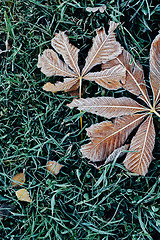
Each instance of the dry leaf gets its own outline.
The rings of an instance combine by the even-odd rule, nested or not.
[[[123,145],[127,139],[129,135],[143,120],[145,116],[144,114],[135,114],[137,115],[129,116],[129,115],[122,117],[116,119],[114,123],[110,121],[106,121],[96,124],[90,126],[92,127],[87,128],[87,134],[90,138],[91,140],[92,141],[87,144],[82,146],[81,151],[83,155],[83,157],[87,157],[88,158],[93,162],[105,161],[106,158],[117,148],[118,148]]]
[[[135,128],[139,127],[136,134],[132,139],[129,150],[124,161],[125,167],[132,172],[141,175],[145,175],[148,171],[149,165],[153,159],[152,153],[155,142],[155,132],[152,115],[155,114],[159,117],[160,103],[157,104],[160,97],[160,33],[152,43],[150,54],[150,78],[154,96],[153,107],[149,98],[144,78],[144,75],[142,67],[138,62],[135,62],[131,54],[124,50],[119,56],[102,65],[102,71],[109,71],[117,66],[122,68],[125,73],[125,80],[123,77],[123,82],[121,81],[123,88],[135,95],[145,102],[143,106],[130,99],[125,97],[121,98],[105,97],[81,99],[75,99],[72,103],[68,105],[71,108],[76,107],[80,110],[84,110],[88,112],[108,118],[115,118],[115,121],[107,121],[92,125],[86,129],[91,141],[87,144],[82,146],[81,151],[83,156],[88,158],[93,162],[97,162],[106,161],[106,158],[110,160],[112,153],[115,157],[116,152],[124,145],[129,135]],[[114,83],[115,87],[119,87],[119,83]],[[97,75],[92,74],[96,81]],[[116,78],[120,79],[117,71]],[[91,77],[91,73],[87,74]]]
[[[86,11],[91,12],[95,12],[100,11],[102,14],[106,9],[106,5],[101,5],[103,6],[95,7],[88,7],[87,6]]]
[[[25,176],[24,171],[23,173],[19,173],[15,175],[12,179],[12,187],[18,186],[22,186],[25,182]]]
[[[152,153],[154,147],[155,141],[155,130],[154,128],[152,115],[150,115],[141,125],[138,130],[136,134],[132,139],[129,151],[130,151],[127,155],[127,156],[124,162],[125,167],[129,170],[133,172],[137,173],[141,175],[145,175],[148,171],[148,169],[149,165],[153,158]]]
[[[56,175],[60,172],[60,169],[65,165],[62,165],[55,161],[48,161],[47,164],[47,170],[53,174]]]
[[[16,190],[16,195],[18,200],[28,202],[32,202],[31,198],[29,196],[29,192],[25,189],[21,189],[17,191]]]
[[[142,67],[138,62],[135,62],[131,54],[129,53],[125,50],[124,49],[121,55],[120,55],[115,59],[104,64],[102,67],[103,70],[117,66],[117,65],[123,67],[123,68],[126,72],[126,77],[124,82],[122,82],[122,86],[127,90],[136,95],[140,98],[144,100],[148,105],[150,105],[150,101],[148,95],[144,79],[144,75]]]
[[[93,125],[87,129],[87,134],[91,140],[88,144],[84,145],[81,149],[83,156],[88,158],[94,162],[99,162],[104,161],[117,149],[124,145],[130,134],[136,128],[140,127],[132,141],[124,163],[127,169],[137,174],[144,175],[147,173],[149,165],[153,158],[152,153],[155,136],[152,115],[155,114],[159,117],[160,104],[158,104],[160,97],[160,33],[155,39],[152,44],[150,54],[150,80],[154,96],[153,107],[149,98],[144,77],[143,69],[139,62],[135,61],[130,53],[123,49],[120,44],[116,41],[114,31],[119,24],[115,23],[111,21],[107,36],[105,32],[104,28],[97,30],[96,35],[93,40],[93,44],[86,59],[84,67],[80,73],[78,65],[78,49],[70,44],[67,36],[61,32],[57,34],[52,41],[52,46],[54,50],[61,54],[65,62],[61,61],[53,50],[45,50],[43,54],[39,58],[38,65],[47,76],[58,75],[67,77],[63,83],[57,83],[54,85],[49,83],[43,87],[45,90],[54,92],[63,90],[68,91],[77,89],[82,79],[93,81],[107,89],[116,89],[123,88],[135,95],[140,100],[142,105],[131,99],[126,97],[117,99],[109,97],[74,100],[68,107],[77,107],[81,110],[83,110],[108,118],[118,118],[113,121],[107,121]],[[89,72],[92,68],[100,63],[103,69],[98,72]],[[152,143],[148,144],[150,140]]]
[[[79,88],[80,80],[85,79],[85,80],[94,81],[100,85],[106,88],[113,89],[117,89],[122,87],[121,82],[124,83],[126,75],[126,71],[121,65],[115,66],[111,69],[103,70],[99,72],[88,73],[95,65],[101,64],[114,59],[119,55],[120,55],[123,49],[120,45],[116,40],[114,31],[119,24],[115,23],[111,21],[110,26],[108,32],[108,36],[105,32],[104,28],[96,30],[96,35],[93,40],[93,44],[87,56],[85,65],[81,73],[78,64],[78,55],[79,49],[72,45],[69,41],[68,36],[64,32],[60,32],[55,35],[51,42],[52,46],[55,51],[48,49],[44,51],[42,55],[38,57],[38,66],[45,75],[50,76],[61,76],[66,77],[63,82],[58,82],[55,84],[48,83],[44,85],[43,89],[46,91],[56,92],[59,91],[74,91]],[[57,53],[61,54],[63,58],[64,62],[58,58]]]
[[[69,106],[71,108],[76,107],[80,110],[86,111],[91,113],[96,114],[100,116],[108,118],[108,119],[131,114],[138,112],[141,112],[147,110],[146,108],[139,104],[135,101],[131,99],[126,97],[118,98],[117,99],[112,97],[98,97],[96,98],[78,99],[74,99],[71,104],[66,105]]]

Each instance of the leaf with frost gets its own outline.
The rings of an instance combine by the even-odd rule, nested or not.
[[[109,26],[108,35],[105,32],[104,28],[99,29],[96,31],[96,35],[93,40],[93,44],[87,56],[84,68],[80,71],[78,64],[78,55],[79,49],[72,45],[69,41],[68,36],[64,32],[60,32],[56,34],[54,38],[52,39],[51,44],[54,50],[50,49],[45,50],[42,55],[39,55],[38,60],[38,67],[41,68],[41,72],[48,76],[59,76],[68,77],[62,82],[58,82],[55,84],[48,83],[44,85],[43,89],[47,91],[55,92],[60,91],[73,91],[78,89],[80,84],[80,79],[86,79],[84,80],[94,81],[98,84],[106,88],[113,89],[117,89],[123,86],[120,83],[125,81],[126,73],[125,69],[120,65],[116,66],[111,69],[105,70],[104,71],[88,73],[88,71],[98,64],[101,64],[114,59],[121,53],[123,49],[120,45],[116,40],[114,31],[119,24],[115,23],[111,21]],[[64,61],[61,60],[58,56],[59,53],[62,56]]]
[[[103,117],[108,118],[108,119],[122,116],[140,112],[147,110],[145,107],[139,104],[135,101],[131,99],[126,97],[118,98],[117,99],[113,97],[93,97],[95,98],[79,99],[74,99],[71,103],[66,106],[69,106],[71,108],[76,107],[80,110],[86,111]]]
[[[124,67],[120,65],[116,65],[111,68],[103,70],[104,71],[96,72],[90,72],[86,75],[84,77],[85,80],[94,81],[98,84],[103,87],[111,90],[115,90],[122,87],[122,83],[125,83],[126,73],[126,71]]]
[[[128,137],[131,132],[142,122],[144,118],[144,114],[135,114],[137,115],[129,116],[129,115],[122,117],[116,119],[114,123],[110,121],[106,121],[96,124],[90,125],[92,126],[86,129],[87,133],[91,140],[88,144],[82,146],[81,149],[83,156],[88,158],[93,162],[105,161],[106,158],[117,148],[124,144]]]
[[[47,170],[53,174],[56,175],[60,172],[61,168],[65,165],[62,165],[55,161],[48,161],[47,164]]]
[[[55,37],[52,39],[51,44],[54,49],[60,54],[62,55],[66,64],[79,76],[80,72],[80,70],[78,64],[78,55],[79,49],[74,46],[68,42],[70,41],[65,33],[60,31],[58,34],[55,34]]]
[[[72,103],[68,105],[71,108],[76,107],[80,110],[86,111],[109,119],[112,118],[116,118],[112,121],[106,121],[92,125],[87,129],[87,134],[90,139],[89,143],[82,146],[81,150],[83,157],[87,157],[90,161],[98,163],[108,161],[119,152],[119,150],[128,140],[128,138],[134,129],[138,129],[135,135],[131,141],[130,147],[125,159],[124,162],[125,167],[130,171],[140,175],[145,175],[148,171],[149,166],[153,158],[152,153],[155,142],[155,132],[152,115],[155,114],[159,117],[160,105],[158,102],[160,98],[160,33],[152,43],[150,54],[150,80],[154,96],[153,107],[149,98],[144,78],[144,75],[142,67],[139,63],[134,60],[130,53],[125,50],[118,56],[102,65],[102,71],[108,71],[108,72],[117,66],[122,68],[126,74],[125,73],[125,78],[121,79],[121,84],[123,88],[135,95],[141,100],[141,105],[130,98],[124,97],[120,98],[106,97],[102,97],[82,99],[75,99]],[[97,75],[94,76],[94,73],[88,73],[88,79],[94,77],[96,82]],[[104,76],[99,73],[99,77]],[[119,86],[118,82],[117,86]]]
[[[152,44],[150,52],[150,81],[154,96],[154,100],[153,105],[150,101],[144,77],[143,69],[139,62],[135,61],[130,53],[123,49],[120,44],[116,41],[114,31],[119,24],[115,23],[111,21],[109,27],[108,34],[106,34],[104,28],[98,29],[93,40],[93,44],[86,59],[84,67],[81,72],[78,66],[78,49],[70,44],[67,36],[62,32],[56,34],[52,41],[52,46],[55,51],[48,49],[39,57],[38,65],[43,73],[49,76],[58,75],[66,77],[63,83],[59,82],[55,84],[47,83],[44,87],[45,90],[54,92],[59,91],[71,91],[77,90],[82,79],[90,81],[94,81],[105,88],[113,90],[123,88],[136,96],[138,100],[141,104],[129,98],[124,97],[116,99],[109,97],[74,100],[68,107],[77,107],[81,110],[87,111],[108,118],[118,118],[113,121],[107,121],[93,125],[87,129],[87,134],[90,138],[90,142],[81,148],[82,155],[94,162],[99,162],[104,161],[119,148],[126,143],[128,138],[134,129],[139,128],[130,145],[130,151],[127,155],[124,163],[127,169],[141,175],[146,175],[149,165],[152,160],[152,152],[154,144],[154,140],[155,136],[152,115],[155,114],[159,117],[160,103],[159,104],[160,94],[160,33],[155,39]],[[101,64],[101,71],[97,72],[88,72],[95,66]],[[57,53],[61,54],[64,61],[60,60]],[[151,140],[151,144],[147,143]],[[138,144],[136,146],[136,140]],[[136,154],[134,149],[136,149]]]
[[[55,93],[59,91],[72,91],[76,90],[79,86],[79,82],[76,81],[78,80],[74,78],[70,79],[72,78],[66,78],[65,77],[64,82],[58,82],[54,84],[53,84],[49,82],[48,82],[43,86],[43,90],[48,91],[46,92],[51,92]]]
[[[116,40],[114,31],[119,24],[111,21],[110,24],[109,30],[108,31],[108,35],[106,35],[104,28],[103,28],[96,30],[97,35],[95,37],[93,40],[93,44],[91,49],[90,50],[86,59],[86,62],[84,67],[82,71],[82,76],[86,75],[88,71],[96,65],[99,64],[105,63],[108,61],[115,59],[121,53],[123,49],[120,45]]]
[[[125,69],[126,73],[126,77],[124,82],[122,82],[122,84],[123,88],[136,95],[140,98],[142,99],[149,105],[150,103],[144,78],[144,73],[142,67],[139,63],[135,61],[130,53],[125,50],[123,50],[123,52],[115,59],[114,60],[104,64],[102,67],[103,70],[113,68],[111,67],[119,65]]]
[[[41,72],[45,74],[47,76],[56,76],[71,77],[75,77],[76,75],[75,73],[71,71],[67,65],[61,60],[59,58],[57,54],[57,53],[50,49],[46,49],[41,56],[39,54],[38,59],[38,67],[41,68]]]
[[[14,176],[13,175],[12,182],[12,187],[21,186],[25,183],[25,176],[24,172],[20,173],[19,173]]]
[[[154,147],[155,141],[155,132],[152,115],[150,115],[141,125],[138,130],[136,134],[133,138],[131,142],[131,144],[125,160],[124,159],[124,164],[127,169],[135,173],[137,173],[141,175],[145,175],[148,171],[149,164],[150,164],[153,158],[152,153]]]
[[[18,200],[22,201],[29,202],[31,203],[32,201],[29,195],[29,192],[25,189],[21,189],[17,191],[16,190],[16,195]]]

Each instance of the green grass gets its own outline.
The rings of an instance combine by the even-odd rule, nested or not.
[[[43,91],[42,87],[48,78],[37,69],[37,62],[38,54],[49,47],[51,39],[58,30],[67,31],[71,42],[81,49],[79,64],[83,65],[88,50],[91,46],[95,28],[102,26],[108,29],[108,20],[121,21],[123,24],[117,32],[117,38],[124,47],[138,59],[144,66],[146,81],[148,77],[150,44],[160,29],[160,5],[157,5],[157,1],[134,1],[130,0],[114,1],[78,1],[70,0],[66,1],[50,0],[42,1],[30,0],[15,0],[6,1],[0,0],[0,48],[5,49],[4,43],[7,38],[12,48],[9,52],[0,55],[1,66],[0,71],[0,145],[0,204],[5,203],[14,207],[12,213],[0,220],[0,239],[24,240],[83,239],[89,240],[94,239],[102,240],[123,239],[139,240],[148,239],[160,239],[160,162],[159,158],[160,136],[158,128],[160,124],[156,117],[155,122],[157,135],[154,155],[155,159],[150,166],[148,174],[144,177],[138,177],[126,171],[121,161],[107,165],[99,171],[87,163],[87,159],[81,158],[80,147],[87,139],[84,129],[94,123],[98,122],[100,118],[90,114],[83,114],[83,132],[84,140],[81,140],[81,134],[79,120],[80,114],[75,110],[71,110],[65,105],[71,102],[72,98],[69,94],[63,93],[51,94]],[[24,169],[26,170],[26,180],[24,187],[28,190],[33,201],[31,204],[18,201],[15,194],[15,190],[11,186],[12,176]],[[92,83],[86,83],[86,89],[85,97],[119,94],[126,94],[109,92]],[[55,160],[64,165],[60,174],[55,177],[46,171],[46,164],[48,160]],[[86,7],[106,3],[107,9],[105,13],[89,13],[85,11]],[[63,78],[54,77],[49,80],[54,82]]]

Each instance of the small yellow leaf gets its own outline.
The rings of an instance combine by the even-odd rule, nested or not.
[[[25,176],[24,171],[23,173],[19,173],[14,176],[13,175],[12,182],[12,187],[18,186],[22,186],[24,184],[25,180]]]
[[[21,189],[17,191],[16,190],[16,195],[18,199],[18,200],[28,202],[32,202],[31,198],[29,196],[29,192],[25,189]]]
[[[58,174],[60,170],[64,165],[62,165],[58,163],[55,161],[48,161],[47,164],[47,170],[51,172],[52,174],[57,175]]]

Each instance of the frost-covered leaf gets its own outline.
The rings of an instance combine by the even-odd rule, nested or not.
[[[125,144],[125,145],[115,149],[107,158],[108,159],[106,159],[104,164],[106,164],[115,160],[116,159],[121,157],[125,155],[127,150],[128,150],[129,146],[129,144]]]
[[[86,75],[84,77],[85,80],[94,81],[98,84],[103,87],[111,90],[115,90],[122,87],[122,83],[125,83],[126,75],[126,69],[122,66],[120,64],[115,66],[114,66],[108,69],[106,69],[100,72],[90,72]]]
[[[52,39],[51,44],[54,49],[60,54],[62,55],[66,64],[79,76],[80,74],[80,70],[78,64],[78,55],[79,49],[75,47],[75,46],[70,43],[69,42],[68,36],[63,32],[60,31],[60,32],[54,35],[56,36]]]
[[[46,83],[43,87],[43,91],[44,90],[48,92],[52,92],[55,93],[59,91],[72,91],[76,90],[79,86],[79,80],[78,80],[74,78],[70,79],[72,78],[66,78],[65,77],[64,82],[56,82],[55,84],[49,83],[51,82]]]
[[[47,76],[55,76],[72,77],[76,77],[76,74],[68,68],[68,67],[63,61],[59,59],[58,55],[53,50],[49,49],[48,49],[44,51],[43,54],[38,56],[38,68],[41,68],[41,72],[45,74]]]
[[[90,138],[91,141],[87,144],[82,146],[81,149],[83,156],[88,158],[93,162],[105,161],[106,158],[117,148],[118,148],[124,144],[128,137],[131,132],[141,123],[144,118],[144,114],[135,114],[137,115],[128,116],[128,115],[123,117],[117,118],[114,123],[110,121],[107,121],[92,125],[88,128],[85,130],[87,130],[87,134]]]
[[[131,142],[131,144],[125,160],[124,159],[124,164],[126,168],[132,172],[133,172],[140,175],[144,175],[148,172],[148,168],[153,158],[152,153],[154,147],[155,141],[155,130],[154,128],[152,115],[150,115],[141,125],[138,130],[136,134],[133,138]]]
[[[74,99],[71,103],[66,106],[69,106],[71,108],[76,107],[80,110],[86,111],[103,117],[108,118],[108,119],[126,115],[133,114],[137,112],[141,112],[146,110],[146,108],[139,104],[135,101],[129,98],[125,97],[120,98],[106,97],[94,97],[96,98],[78,99]]]
[[[19,173],[14,176],[13,175],[12,182],[12,187],[21,186],[25,183],[25,176],[24,172],[20,173]]]
[[[25,189],[21,189],[17,191],[16,190],[16,195],[18,200],[28,202],[32,202],[31,197],[30,199],[29,192]]]
[[[122,82],[122,86],[127,90],[136,95],[140,98],[144,100],[148,105],[150,105],[150,101],[148,95],[146,86],[144,78],[144,73],[141,65],[137,62],[135,62],[131,54],[125,50],[123,50],[123,52],[115,59],[104,64],[102,68],[103,70],[105,69],[109,69],[120,64],[126,71],[126,78],[124,82]]]
[[[108,36],[105,32],[104,28],[96,30],[96,35],[93,40],[93,44],[88,54],[84,68],[81,73],[78,64],[78,55],[79,49],[70,43],[68,37],[64,32],[60,32],[55,35],[51,42],[52,46],[55,50],[49,49],[45,50],[42,55],[39,55],[38,60],[38,67],[41,68],[41,72],[48,76],[59,76],[68,77],[61,83],[59,82],[53,85],[52,86],[52,92],[63,91],[74,91],[78,89],[80,80],[83,79],[94,81],[98,84],[106,88],[113,89],[117,89],[121,86],[121,82],[124,82],[126,73],[124,68],[120,65],[104,71],[92,73],[89,74],[88,71],[95,66],[99,64],[105,63],[107,61],[115,59],[121,53],[123,48],[120,45],[116,40],[114,31],[119,24],[111,21],[108,33]],[[64,62],[59,58],[57,53],[61,54],[64,60]],[[51,83],[46,86],[51,88]],[[45,85],[43,90],[48,90]],[[71,88],[74,84],[74,90]]]
[[[93,40],[93,44],[91,49],[90,50],[86,59],[86,62],[84,67],[82,71],[82,76],[86,75],[89,70],[95,66],[95,65],[104,63],[110,60],[114,59],[120,54],[121,54],[123,48],[120,45],[116,40],[114,31],[119,24],[112,21],[110,21],[110,25],[108,33],[108,36],[105,32],[105,29],[103,28],[96,31],[96,35],[94,39]]]
[[[55,161],[48,161],[47,164],[47,170],[53,174],[56,175],[60,172],[61,168],[65,165],[62,165]]]

